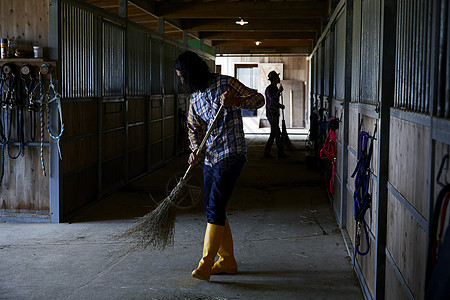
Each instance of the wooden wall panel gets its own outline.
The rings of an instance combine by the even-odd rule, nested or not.
[[[164,138],[166,138],[175,134],[175,120],[174,118],[164,119]]]
[[[150,160],[151,166],[154,166],[158,164],[162,161],[162,142],[159,143],[153,144],[152,144],[150,148]]]
[[[63,119],[65,127],[64,132],[62,139],[64,139],[75,136],[79,136],[88,133],[96,132],[97,128],[97,102],[63,102],[62,108],[63,114]]]
[[[62,196],[64,200],[63,205],[63,215],[66,215],[83,206],[97,199],[98,186],[97,177],[97,166],[95,166],[67,176],[64,176],[62,185],[63,187],[62,192]]]
[[[91,136],[84,138],[61,143],[62,152],[63,158],[61,162],[62,169],[62,173],[64,174],[81,168],[96,163],[97,159],[97,136]]]
[[[370,249],[367,255],[362,256],[358,255],[357,256],[358,265],[359,264],[367,286],[372,297],[374,293],[374,287],[373,282],[374,284],[375,266],[375,249],[373,240],[370,240]],[[366,248],[365,236],[361,241],[360,251],[364,251]]]
[[[133,149],[140,146],[145,146],[146,144],[146,126],[147,125],[143,124],[142,125],[134,126],[129,128],[128,131],[128,145],[130,149]]]
[[[129,179],[132,179],[138,177],[138,176],[146,173],[147,160],[146,155],[146,151],[145,147],[140,149],[136,150],[129,153],[128,164]]]
[[[158,141],[161,140],[162,136],[162,121],[157,121],[159,122],[152,122],[150,125],[150,142],[153,143]]]
[[[427,249],[426,244],[426,233],[424,229],[420,227],[413,217],[397,199],[389,192],[388,196],[387,237],[386,246],[398,268],[403,276],[410,289],[417,299],[423,299],[424,297],[426,258]]]
[[[158,99],[151,99],[151,114],[150,112],[151,119],[149,120],[157,120],[162,118],[162,99]]]
[[[366,132],[370,135],[372,136],[374,132],[375,128],[375,124],[377,123],[377,120],[375,119],[361,114],[360,119],[361,121],[362,119],[362,126],[361,131],[365,131]],[[377,151],[378,147],[378,140],[374,140],[373,143],[373,151],[370,166],[371,171],[376,175],[377,173],[378,155]],[[354,149],[358,151],[358,148]]]
[[[142,122],[146,121],[146,99],[144,98],[130,98],[128,102],[128,113],[129,111],[128,120],[129,124],[132,124],[138,122]]]
[[[347,224],[346,228],[353,245],[355,244],[355,226],[354,209],[353,194],[352,192],[347,190],[347,194],[346,192],[347,198]]]
[[[348,152],[348,171],[347,176],[348,174],[347,181],[347,182],[350,187],[352,194],[355,190],[355,183],[354,185],[355,179],[351,177],[352,174],[354,170],[357,165],[357,158],[352,152]]]
[[[3,38],[14,38],[19,47],[31,50],[33,45],[39,45],[43,47],[48,47],[48,36],[49,20],[48,16],[49,8],[49,0],[2,0],[0,3],[0,36]]]
[[[0,204],[2,209],[15,210],[28,210],[30,214],[37,210],[49,211],[50,202],[49,193],[49,176],[44,177],[42,173],[39,147],[27,148],[25,150],[25,157],[20,157],[14,160],[8,158],[5,152],[5,174],[0,187]],[[48,148],[44,146],[44,162],[47,172],[49,172]]]
[[[359,124],[358,109],[353,107],[350,107],[349,112],[349,142],[348,140],[349,145],[353,150],[358,151],[358,142],[359,128]]]
[[[173,116],[175,111],[174,105],[175,105],[174,97],[172,96],[165,96],[164,99],[164,117],[166,117]]]
[[[102,158],[103,160],[107,160],[124,153],[124,138],[125,134],[123,129],[119,131],[114,131],[102,134]]]
[[[342,144],[338,142],[336,142],[336,148],[335,146],[336,156],[336,172],[339,177],[342,178],[342,157],[343,155],[342,150],[343,152]],[[336,132],[337,134],[337,131]]]
[[[386,264],[385,291],[385,299],[388,300],[407,300],[409,299],[402,286],[396,275],[393,267],[390,263],[388,259],[386,257]]]
[[[430,137],[429,128],[393,117],[391,119],[390,132],[391,140],[389,148],[389,181],[416,209],[426,219],[428,215],[427,200],[428,182],[428,167],[429,147],[429,143]]]
[[[102,190],[107,191],[112,188],[117,187],[122,182],[124,182],[124,164],[123,157],[119,157],[119,158],[106,162],[102,164]]]
[[[174,146],[175,144],[173,139],[171,138],[164,140],[164,160],[166,160],[174,156],[175,155]]]
[[[103,104],[102,130],[105,130],[117,128],[124,126],[124,115],[123,111],[124,107],[124,103],[122,102],[108,102]]]

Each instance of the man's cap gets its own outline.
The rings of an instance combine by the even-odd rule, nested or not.
[[[272,79],[279,77],[279,73],[278,73],[273,70],[274,71],[269,72],[268,77],[269,80]]]

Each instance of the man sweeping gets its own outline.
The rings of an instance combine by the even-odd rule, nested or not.
[[[237,264],[234,256],[232,235],[226,213],[226,205],[231,196],[233,189],[247,158],[247,154],[241,113],[241,109],[256,109],[265,105],[264,96],[256,91],[247,87],[233,77],[212,73],[203,59],[193,52],[187,51],[179,56],[175,62],[175,70],[187,93],[191,94],[187,120],[188,134],[190,142],[190,148],[193,152],[189,156],[188,163],[192,165],[204,160],[204,208],[207,219],[207,225],[204,240],[203,255],[197,268],[191,273],[194,278],[209,281],[210,275],[223,273],[232,274],[237,272]],[[196,153],[204,136],[205,128],[213,130],[206,142],[206,151],[202,153]],[[220,259],[214,262],[217,253]],[[218,113],[218,117],[215,123],[213,121]]]
[[[278,158],[286,158],[287,156],[283,150],[283,143],[282,136],[279,125],[280,117],[280,109],[284,109],[286,107],[279,102],[280,96],[283,91],[282,85],[278,88],[277,84],[281,82],[280,81],[279,74],[274,71],[268,73],[268,78],[271,84],[265,89],[266,103],[266,116],[270,124],[271,129],[269,138],[266,144],[264,154],[264,158],[274,158],[270,153],[270,151],[275,139],[278,153]]]

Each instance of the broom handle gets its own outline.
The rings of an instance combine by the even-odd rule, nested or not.
[[[198,155],[203,149],[206,143],[206,142],[210,135],[214,126],[216,123],[220,114],[222,111],[224,107],[222,103],[210,127],[206,133],[199,147],[196,151],[196,155]],[[189,165],[189,166],[184,175],[182,179],[183,181],[188,176],[191,170],[194,165]]]

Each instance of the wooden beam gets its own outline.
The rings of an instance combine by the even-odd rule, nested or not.
[[[186,30],[205,31],[213,31],[217,32],[224,31],[253,31],[257,30],[272,31],[318,31],[321,27],[320,21],[315,19],[308,20],[304,19],[285,19],[284,22],[272,23],[265,19],[250,19],[248,24],[243,26],[235,24],[234,20],[218,19],[185,19],[182,23],[182,29]]]
[[[303,55],[307,55],[311,53],[311,47],[260,47],[255,45],[254,47],[217,47],[216,53],[221,54],[290,54]]]
[[[312,47],[312,40],[297,40],[299,41],[291,40],[259,40],[261,43],[262,47]],[[238,41],[213,41],[211,45],[221,47],[228,46],[240,46],[251,47],[256,46],[255,43],[256,40],[242,40]]]
[[[127,0],[133,5],[134,5],[139,8],[156,18],[161,17],[161,16],[155,13],[156,7],[156,1],[152,0]],[[180,29],[182,29],[179,20],[175,20],[168,18],[164,18],[166,22],[171,24],[171,25],[176,27]]]
[[[241,17],[248,18],[264,18],[268,19],[273,18],[320,18],[328,16],[328,2],[304,1],[272,2],[268,1],[248,2],[187,2],[160,1],[156,3],[156,10],[152,10],[156,15],[167,18],[237,18]],[[139,0],[130,0],[134,2]]]
[[[242,40],[251,39],[255,40],[270,39],[290,39],[294,40],[311,39],[316,39],[318,34],[314,31],[289,31],[275,32],[271,31],[245,32],[207,32],[205,31],[200,33],[199,37],[203,39],[218,40]]]

